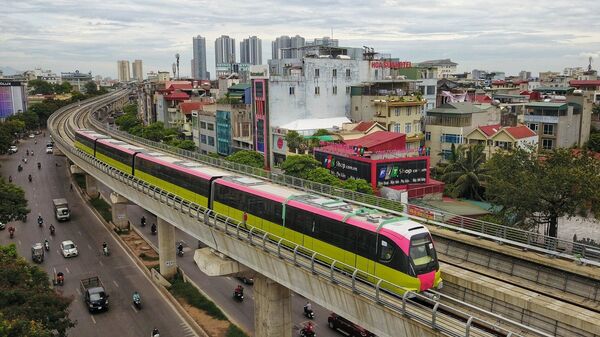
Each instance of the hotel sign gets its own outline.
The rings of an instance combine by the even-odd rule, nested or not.
[[[397,69],[410,68],[412,67],[412,63],[408,61],[373,61],[369,64],[371,64],[371,68],[380,68]]]

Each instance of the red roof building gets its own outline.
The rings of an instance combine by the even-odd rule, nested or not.
[[[359,146],[366,148],[366,151],[375,152],[394,150],[404,151],[406,147],[406,135],[402,133],[398,133],[386,131],[378,131],[360,138],[345,141],[344,143],[350,147]]]
[[[184,101],[189,99],[190,97],[189,95],[183,92],[171,92],[164,96],[165,100],[178,101]]]
[[[196,101],[192,101],[194,102],[184,102],[180,103],[179,107],[182,113],[186,115],[190,115],[194,110],[202,110],[204,103],[202,102]]]
[[[600,88],[600,80],[571,80],[569,83],[571,86],[579,89],[588,90],[599,90]]]

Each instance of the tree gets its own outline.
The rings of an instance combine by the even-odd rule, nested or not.
[[[89,81],[85,83],[84,88],[84,92],[88,95],[92,96],[97,94],[98,93],[98,89],[97,84],[93,81]]]
[[[3,200],[0,204],[0,222],[5,223],[16,220],[23,220],[30,211],[27,207],[27,202],[24,191],[18,186],[14,184],[6,182],[4,179],[0,179],[0,200]]]
[[[342,188],[362,193],[369,194],[374,194],[373,188],[372,188],[371,184],[364,179],[360,179],[350,178],[342,182]]]
[[[330,135],[331,134],[328,130],[324,129],[319,129],[312,135],[317,137],[320,136]]]
[[[130,132],[130,128],[131,129],[136,126],[141,125],[141,121],[138,119],[136,115],[132,114],[125,114],[121,116],[120,116],[115,120],[115,124],[117,124],[121,130],[126,132]]]
[[[301,144],[305,143],[304,142],[304,138],[297,132],[292,130],[293,131],[288,131],[285,137],[286,143],[287,141],[289,151],[291,152],[295,152],[296,150],[301,148]]]
[[[54,336],[67,337],[67,330],[76,324],[68,318],[68,308],[71,300],[60,296],[49,287],[48,276],[45,272],[36,266],[31,266],[22,258],[17,255],[15,244],[8,246],[0,246],[0,287],[2,291],[0,295],[0,336],[16,336],[49,337]]]
[[[195,143],[191,140],[182,140],[175,138],[166,142],[168,145],[190,151],[195,151],[196,147]]]
[[[155,122],[143,128],[142,137],[150,140],[159,142],[163,140],[168,134],[172,134],[172,131],[167,131],[164,126],[163,122]]]
[[[600,161],[584,151],[575,152],[569,149],[557,149],[546,153],[542,158],[522,149],[517,149],[510,152],[496,154],[486,165],[489,171],[489,180],[486,186],[486,196],[492,203],[502,206],[499,214],[505,220],[513,219],[521,228],[530,228],[537,225],[547,225],[547,235],[557,237],[558,217],[591,214],[598,218],[600,217],[600,174]]]
[[[56,94],[63,94],[70,93],[73,89],[72,85],[68,82],[62,82],[64,83],[56,84],[54,86],[54,90]]]
[[[306,179],[309,171],[313,170],[322,165],[316,159],[311,156],[302,154],[304,155],[288,156],[282,164],[281,162],[281,169],[288,175],[304,179]]]
[[[54,93],[54,89],[53,85],[46,81],[37,79],[35,80],[28,81],[27,85],[31,87],[33,92],[33,94],[50,95]]]
[[[8,118],[8,120],[15,120],[22,121],[24,124],[24,129],[28,130],[32,130],[38,128],[39,126],[39,118],[37,114],[35,112],[27,111],[28,112],[20,113],[16,114]]]
[[[471,199],[482,200],[481,192],[483,183],[487,177],[487,169],[482,165],[485,161],[484,145],[480,143],[475,145],[467,146],[460,146],[458,149],[454,150],[449,163],[445,168],[443,172],[442,179],[445,183],[449,184],[449,191],[452,196],[457,197],[465,197]]]
[[[342,186],[342,181],[331,173],[329,170],[323,167],[318,167],[308,171],[306,175],[306,179],[315,182],[332,186]]]
[[[246,165],[258,168],[264,168],[264,159],[263,155],[255,151],[247,150],[242,150],[229,155],[226,160],[240,164]]]
[[[587,147],[590,151],[599,152],[600,152],[600,133],[592,133],[587,143]]]
[[[136,103],[135,105],[134,103],[132,104],[128,104],[123,107],[123,112],[126,114],[132,114],[137,115],[138,111],[138,107]]]

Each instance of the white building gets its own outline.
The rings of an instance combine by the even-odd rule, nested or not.
[[[117,62],[118,68],[118,80],[121,82],[127,82],[131,80],[130,74],[131,74],[130,68],[130,64],[128,60],[120,60]]]
[[[420,62],[417,66],[424,67],[437,67],[438,71],[438,78],[448,78],[457,72],[457,63],[453,62],[449,59],[441,59],[439,60],[432,60]]]
[[[135,60],[133,63],[133,79],[139,82],[141,82],[143,81],[143,77],[142,60]]]

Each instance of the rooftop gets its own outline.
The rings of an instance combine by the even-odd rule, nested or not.
[[[251,88],[251,84],[245,83],[241,83],[233,85],[232,86],[227,89],[229,90],[244,90],[250,88]]]
[[[541,108],[560,109],[566,109],[567,107],[567,103],[563,102],[531,102],[525,104],[525,107],[530,108]]]
[[[357,139],[349,140],[345,141],[345,144],[349,146],[360,146],[364,147],[369,148],[385,143],[392,141],[400,141],[407,136],[403,133],[399,133],[386,131],[378,131],[373,133]]]
[[[419,63],[419,66],[424,66],[443,65],[457,65],[457,63],[451,61],[451,59],[439,59],[437,60],[432,60],[424,61]]]
[[[572,86],[600,86],[600,80],[572,80],[568,83]]]
[[[456,103],[448,103],[444,104],[437,108],[432,109],[428,111],[428,114],[434,113],[441,114],[466,114],[479,113],[487,110],[492,106],[488,104],[477,104],[469,102],[458,102]]]
[[[342,128],[342,124],[351,122],[348,118],[344,117],[335,117],[333,118],[311,119],[299,119],[289,123],[280,126],[280,128],[289,130],[302,131],[306,130],[307,131],[322,129],[327,129]]]

